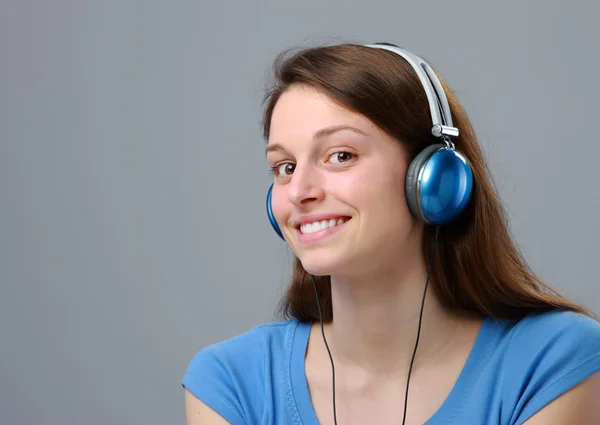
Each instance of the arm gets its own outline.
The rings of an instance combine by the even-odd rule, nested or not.
[[[600,323],[592,318],[567,311],[555,311],[539,314],[531,315],[521,320],[516,328],[505,356],[506,375],[503,384],[504,415],[508,418],[507,424],[518,425],[547,425],[570,424],[579,425],[600,424],[600,391]]]
[[[566,424],[589,425],[596,425],[600,424],[600,371],[593,375],[559,397],[535,414],[528,420],[523,423],[523,425],[561,425]]]
[[[257,392],[256,378],[252,373],[256,368],[256,363],[258,356],[249,356],[249,344],[232,344],[238,340],[231,340],[206,347],[198,352],[189,364],[181,383],[184,389],[185,411],[187,425],[246,425],[253,422],[254,409],[261,409],[260,397],[255,397]],[[259,373],[258,377],[263,376]]]
[[[218,414],[211,409],[204,403],[191,393],[189,390],[185,389],[184,394],[185,409],[186,425],[231,425]]]

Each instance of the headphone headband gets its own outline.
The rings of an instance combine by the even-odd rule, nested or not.
[[[365,47],[377,48],[387,50],[395,53],[401,56],[412,66],[420,80],[424,88],[429,104],[433,127],[431,131],[434,136],[439,137],[456,137],[460,134],[458,128],[454,127],[449,104],[442,85],[437,76],[429,64],[421,58],[413,53],[398,47],[380,44],[369,44]]]

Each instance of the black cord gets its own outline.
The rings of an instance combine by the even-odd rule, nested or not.
[[[420,313],[416,340],[410,364],[407,379],[406,389],[405,394],[404,409],[402,425],[406,424],[405,423],[407,410],[408,398],[409,386],[411,374],[416,353],[419,341],[421,329],[422,320],[424,308],[424,304],[429,283],[432,268],[433,260],[433,256],[435,251],[440,230],[440,226],[436,226],[436,232],[435,239],[430,255],[430,264],[429,264],[425,286],[421,303]]]
[[[405,424],[407,408],[409,386],[411,374],[420,337],[424,305],[433,263],[433,257],[437,244],[438,238],[440,231],[440,227],[437,225],[436,230],[435,238],[430,257],[430,263],[428,269],[421,305],[418,326],[417,335],[408,373],[404,404],[404,408],[402,425]],[[316,297],[320,321],[322,337],[329,355],[332,367],[333,405],[333,410],[334,424],[337,425],[335,390],[335,368],[333,359],[324,332],[323,321],[319,297],[314,277],[311,274],[311,279]]]
[[[333,398],[333,410],[334,424],[337,425],[336,405],[335,386],[335,369],[334,362],[332,357],[331,352],[326,339],[324,331],[323,320],[320,303],[319,297],[314,277],[311,274],[311,278],[317,301],[317,304],[320,321],[321,331],[324,342],[329,355],[332,367],[332,376]]]

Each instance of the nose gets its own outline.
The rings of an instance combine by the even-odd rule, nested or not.
[[[309,167],[300,167],[297,165],[290,181],[288,184],[288,200],[297,207],[299,207],[322,200],[324,197],[324,191],[320,183],[320,179],[317,172]]]

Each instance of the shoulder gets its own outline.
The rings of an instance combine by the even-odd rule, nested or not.
[[[256,326],[246,332],[208,346],[198,351],[190,361],[181,382],[182,386],[232,424],[244,424],[260,418],[264,404],[265,391],[272,379],[272,362],[280,363],[287,354],[293,338],[294,333],[300,322],[293,320],[288,320]]]
[[[553,311],[549,312],[531,314],[516,322],[507,329],[504,357],[503,400],[513,407],[513,424],[520,424],[551,402],[576,386],[600,370],[600,323],[592,318],[568,311]]]
[[[585,362],[600,356],[600,323],[590,317],[568,311],[550,311],[552,312],[533,313],[516,322],[509,331],[508,338],[507,354],[514,363],[508,365],[514,367],[534,368],[539,370],[541,366],[551,366],[566,360],[573,366],[578,362]]]
[[[557,334],[565,336],[570,335],[576,339],[583,336],[597,337],[600,333],[600,322],[590,317],[570,311],[560,310],[554,310],[545,312],[531,313],[516,323],[513,329],[516,337],[521,336],[527,336]]]
[[[286,339],[290,337],[290,333],[300,323],[294,320],[288,320],[279,322],[264,324],[253,327],[248,331],[207,346],[196,353],[192,359],[188,367],[188,371],[210,365],[215,361],[224,362],[232,366],[247,366],[263,358],[266,351],[271,350],[275,347],[286,344]]]

